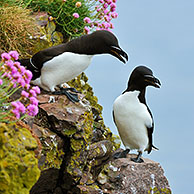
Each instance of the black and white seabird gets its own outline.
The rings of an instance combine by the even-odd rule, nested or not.
[[[152,140],[152,136],[154,128],[154,123],[152,114],[146,102],[145,95],[147,86],[153,86],[159,88],[161,84],[157,78],[153,76],[153,72],[148,68],[144,66],[137,66],[133,71],[129,79],[127,89],[120,96],[115,99],[113,106],[113,115],[114,121],[116,125],[121,139],[126,149],[122,152],[116,153],[113,158],[119,158],[126,157],[129,151],[134,149],[138,150],[138,154],[137,158],[132,158],[132,161],[140,163],[144,161],[141,158],[142,153],[146,150],[149,154],[153,148],[157,149],[153,144]]]
[[[79,101],[77,95],[66,92],[69,90],[76,91],[72,88],[64,88],[57,92],[55,89],[56,87],[61,85],[66,82],[69,81],[77,76],[87,68],[91,62],[92,56],[99,54],[110,54],[114,56],[124,63],[128,60],[128,55],[120,47],[117,39],[114,34],[108,31],[102,30],[100,31],[96,31],[91,34],[82,36],[65,43],[55,46],[46,49],[38,52],[29,59],[24,59],[20,60],[21,65],[25,66],[33,73],[32,84],[37,85],[46,91],[50,91],[57,94],[66,94],[69,99],[73,101]]]

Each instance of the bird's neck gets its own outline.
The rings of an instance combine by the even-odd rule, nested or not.
[[[142,88],[144,89],[140,88],[137,87],[133,85],[131,86],[124,91],[123,93],[131,91],[140,91],[139,95],[138,96],[139,101],[144,104],[146,105],[145,92],[146,94],[146,88]]]

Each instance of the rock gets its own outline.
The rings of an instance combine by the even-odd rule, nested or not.
[[[136,157],[134,154],[128,154],[127,158],[122,158],[114,160],[113,159],[108,162],[98,176],[98,181],[103,192],[104,193],[112,193],[117,194],[124,193],[122,194],[139,193],[137,194],[144,193],[148,193],[153,190],[165,193],[171,193],[170,187],[167,179],[164,175],[164,171],[159,163],[153,161],[145,158],[143,163],[135,163],[130,159]]]
[[[18,123],[10,124],[0,123],[0,193],[9,194],[24,194],[29,193],[31,187],[35,184],[38,179],[40,175],[40,171],[38,168],[38,160],[34,156],[34,151],[38,146],[36,139],[33,137],[28,128],[25,124],[21,122],[16,122]]]

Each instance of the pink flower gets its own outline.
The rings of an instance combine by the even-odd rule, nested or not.
[[[25,80],[22,78],[20,78],[16,81],[24,88],[26,84]]]
[[[113,29],[114,29],[114,26],[110,21],[109,25],[110,23],[110,28]]]
[[[21,92],[21,95],[26,98],[30,97],[29,96],[29,93],[24,90]]]
[[[21,66],[19,62],[14,62],[14,66],[18,68],[18,70]]]
[[[38,94],[40,94],[40,88],[37,86],[33,86],[32,89]]]
[[[14,107],[12,108],[18,109],[19,107],[18,103],[16,101],[12,101],[14,102],[11,102],[11,105]]]
[[[3,80],[1,78],[0,80],[0,85],[4,84],[3,83]]]
[[[16,80],[19,80],[17,79],[21,78],[21,74],[18,72],[14,72],[16,73],[12,73],[12,77]]]
[[[19,72],[23,75],[25,71],[26,70],[24,66],[20,66],[19,68]]]
[[[116,8],[116,4],[115,3],[111,3],[110,6],[112,8]]]
[[[105,0],[105,1],[109,6],[112,2],[112,0]]]
[[[111,9],[110,10],[111,12],[115,12],[116,8],[116,4],[115,3],[111,3],[110,5]]]
[[[32,89],[30,89],[29,94],[30,92],[31,96],[36,97],[37,96],[36,92]]]
[[[31,80],[33,75],[32,75],[31,71],[27,70],[24,72],[25,80],[27,84],[30,83]]]
[[[86,25],[84,28],[85,33],[88,34],[89,34],[90,30]]]
[[[108,14],[109,10],[105,9],[104,12],[105,15]]]
[[[13,75],[17,73],[18,73],[18,71],[16,67],[14,66],[12,66],[11,69],[11,74]]]
[[[109,6],[108,5],[107,3],[104,3],[103,6],[105,9]]]
[[[79,19],[79,14],[77,13],[73,13],[73,17],[77,19],[78,17]]]
[[[99,2],[103,4],[105,2],[103,0],[99,0]]]
[[[28,112],[28,115],[33,116],[37,115],[38,111],[38,107],[34,105],[30,104],[27,108]]]
[[[11,51],[8,53],[14,60],[18,60],[19,56],[18,52],[16,51]]]
[[[30,98],[30,103],[33,105],[38,106],[38,100],[34,97],[30,97],[29,100]]]
[[[28,90],[30,88],[30,84],[27,83],[25,86],[26,89]]]
[[[10,69],[14,64],[15,63],[11,60],[7,61],[5,63]]]
[[[100,12],[101,8],[99,8],[95,11]]]
[[[10,60],[11,58],[11,56],[7,53],[2,53],[1,56],[2,59],[5,60]]]
[[[109,16],[105,15],[104,19],[106,20],[104,21],[110,22],[110,20],[111,20]]]
[[[15,116],[18,120],[20,118],[20,114],[18,110],[19,109],[15,109],[11,110],[11,111]]]
[[[117,18],[118,17],[118,13],[114,12],[112,13],[111,14],[112,18]]]
[[[20,102],[18,100],[18,104],[19,108],[18,107],[19,112],[23,113],[24,114],[26,110],[25,106]]]
[[[91,19],[89,17],[85,17],[84,20],[84,22],[89,23],[91,23]]]
[[[109,10],[112,12],[115,12],[116,10],[117,9],[113,7]]]

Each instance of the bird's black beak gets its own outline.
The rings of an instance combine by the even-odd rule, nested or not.
[[[128,61],[128,57],[127,53],[123,51],[120,47],[115,46],[111,46],[110,53],[110,54],[114,56],[124,63],[126,63]]]
[[[144,75],[144,78],[145,82],[149,83],[147,84],[153,86],[157,88],[160,88],[161,84],[159,80],[160,79],[158,79],[155,77],[151,75]]]

